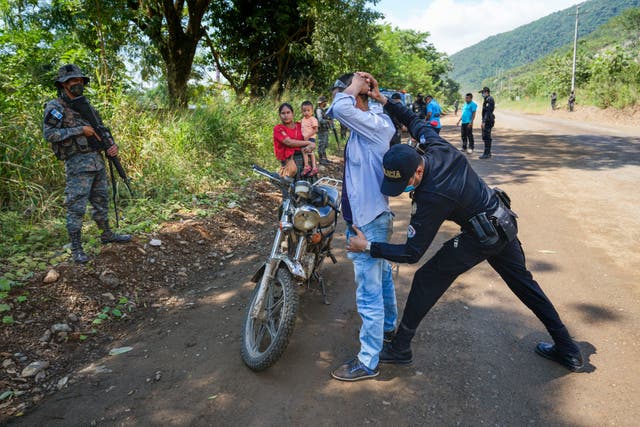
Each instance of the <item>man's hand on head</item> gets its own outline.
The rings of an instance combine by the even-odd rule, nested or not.
[[[351,84],[345,89],[343,93],[354,96],[355,97],[359,95],[365,95],[369,92],[370,88],[369,86],[369,82],[363,77],[361,72],[356,72],[353,76]]]
[[[360,74],[365,78],[369,85],[369,90],[367,94],[371,98],[379,102],[384,105],[388,102],[387,97],[380,93],[379,85],[376,79],[369,73],[364,72],[360,72]]]

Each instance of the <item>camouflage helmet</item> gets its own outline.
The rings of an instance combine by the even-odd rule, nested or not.
[[[58,73],[58,77],[55,81],[55,84],[58,88],[62,82],[63,83],[70,79],[75,78],[81,78],[84,80],[84,84],[87,85],[90,81],[89,77],[85,76],[78,66],[73,64],[69,64],[63,66],[59,68]]]

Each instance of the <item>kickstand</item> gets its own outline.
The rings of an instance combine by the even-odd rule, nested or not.
[[[326,289],[324,278],[317,272],[317,271],[313,273],[313,279],[315,279],[318,283],[323,296],[323,303],[326,305],[330,305],[327,294]]]

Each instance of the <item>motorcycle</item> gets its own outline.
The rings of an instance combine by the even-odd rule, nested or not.
[[[318,282],[326,304],[328,304],[325,284],[319,270],[327,256],[335,265],[337,261],[330,250],[340,211],[340,191],[342,181],[327,177],[320,178],[313,184],[305,180],[296,181],[253,165],[252,170],[268,179],[282,191],[282,202],[279,213],[280,219],[269,257],[251,280],[257,283],[248,306],[242,328],[241,356],[245,364],[254,371],[261,371],[271,366],[280,358],[287,346],[296,321],[299,296],[296,288],[306,285],[310,287],[312,282]]]

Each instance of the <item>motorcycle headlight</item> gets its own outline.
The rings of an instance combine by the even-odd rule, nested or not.
[[[294,227],[298,230],[304,231],[308,231],[314,229],[319,224],[320,216],[319,212],[314,208],[310,206],[303,206],[295,210],[293,217],[293,223]]]

